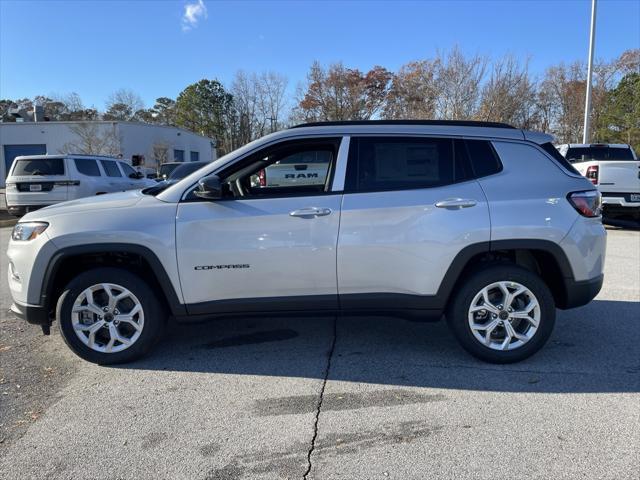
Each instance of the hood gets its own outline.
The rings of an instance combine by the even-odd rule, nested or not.
[[[75,200],[55,204],[29,213],[20,219],[20,222],[40,220],[53,215],[75,213],[100,210],[109,209],[109,210],[133,206],[144,197],[140,190],[129,190],[129,191],[93,196]]]

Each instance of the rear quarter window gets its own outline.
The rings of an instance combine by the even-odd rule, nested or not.
[[[559,152],[552,143],[548,142],[540,145],[543,150],[551,156],[566,170],[571,173],[576,175],[580,175],[580,174],[567,159],[563,156]]]
[[[12,175],[17,176],[40,175],[44,176],[55,175],[64,175],[65,171],[63,158],[50,158],[46,159],[26,159],[16,160],[12,171]]]
[[[126,176],[131,177],[129,176],[137,174],[136,170],[135,170],[129,165],[123,162],[119,162],[121,168]]]
[[[100,160],[101,163],[108,177],[122,177],[122,175],[115,161],[107,160]]]

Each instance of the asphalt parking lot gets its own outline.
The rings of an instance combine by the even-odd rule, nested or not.
[[[640,470],[640,231],[609,230],[605,287],[591,305],[559,313],[555,332],[547,346],[533,358],[515,365],[499,366],[476,362],[459,348],[443,323],[422,324],[389,318],[286,318],[224,320],[198,325],[172,327],[166,339],[148,359],[111,369],[88,364],[71,355],[56,332],[50,337],[41,337],[35,328],[19,324],[8,314],[9,298],[3,264],[0,280],[0,478],[248,479],[253,478],[375,479],[462,478],[637,478]],[[10,229],[0,229],[0,251],[5,252]]]

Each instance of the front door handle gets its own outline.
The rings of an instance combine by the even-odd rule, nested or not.
[[[308,207],[306,208],[299,209],[290,212],[290,216],[295,217],[300,217],[307,218],[311,217],[324,216],[328,215],[332,213],[332,209],[326,208]]]
[[[434,204],[437,208],[455,209],[459,209],[473,207],[478,203],[475,200],[471,199],[453,198],[442,200]]]

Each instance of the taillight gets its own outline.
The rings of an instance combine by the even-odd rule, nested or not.
[[[266,181],[266,171],[263,169],[258,172],[259,185],[262,187],[266,187],[267,186]]]
[[[599,184],[598,183],[599,169],[598,165],[592,165],[587,168],[586,174],[586,178],[587,178],[595,185]]]
[[[583,191],[570,193],[567,198],[574,208],[582,215],[586,217],[596,217],[600,216],[601,210],[601,194],[596,190],[592,190],[588,191]]]

